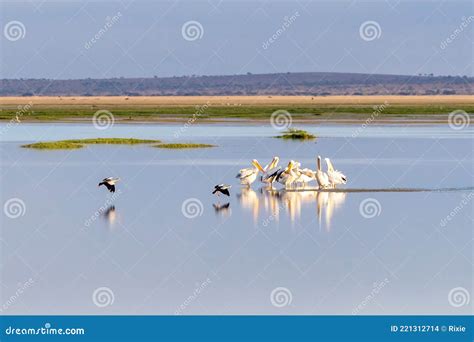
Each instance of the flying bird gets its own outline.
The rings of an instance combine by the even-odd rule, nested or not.
[[[227,196],[230,196],[229,188],[230,190],[231,186],[231,185],[224,184],[220,184],[215,186],[213,191],[212,194],[217,194],[218,197],[220,192],[221,193]]]
[[[102,184],[103,185],[111,192],[114,193],[115,191],[115,184],[121,179],[119,178],[113,177],[109,177],[104,179],[98,184],[99,188]]]

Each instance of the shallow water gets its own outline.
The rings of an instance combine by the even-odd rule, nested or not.
[[[12,127],[1,126],[2,140],[0,145],[2,204],[13,198],[20,198],[20,216],[14,219],[2,214],[1,301],[4,313],[13,314],[431,314],[469,314],[472,310],[471,303],[457,307],[449,299],[450,290],[461,287],[472,293],[473,156],[472,126],[456,132],[447,126],[370,126],[362,129],[354,125],[299,126],[320,136],[316,142],[294,142],[271,138],[278,133],[269,126],[196,125],[185,129],[180,125],[116,125],[104,132],[85,124],[22,124]],[[336,167],[345,172],[349,180],[343,191],[318,192],[308,189],[301,191],[267,190],[256,182],[251,189],[241,188],[234,177],[240,168],[247,167],[254,157],[264,164],[277,154],[284,165],[289,159],[299,160],[305,166],[314,168],[317,154],[331,157]],[[20,144],[36,141],[100,136],[150,138],[218,144],[217,148],[193,150],[169,150],[140,146],[93,146],[71,151],[40,151],[19,148]],[[107,175],[121,177],[114,197],[96,184]],[[232,183],[231,196],[217,198],[210,193],[217,183]],[[23,285],[32,277],[31,285]]]

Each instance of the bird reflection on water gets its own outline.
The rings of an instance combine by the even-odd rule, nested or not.
[[[230,202],[223,204],[217,203],[213,204],[213,205],[216,215],[220,215],[224,217],[228,217],[231,216]]]
[[[107,221],[109,228],[113,229],[117,222],[117,214],[116,210],[115,205],[111,205],[102,213],[102,217]]]
[[[292,191],[278,190],[263,187],[257,192],[249,188],[242,188],[240,193],[237,196],[243,208],[251,211],[254,223],[258,225],[258,220],[261,214],[265,217],[271,217],[272,221],[278,222],[282,211],[287,211],[291,221],[293,223],[300,219],[302,208],[314,204],[316,205],[316,213],[320,227],[322,224],[322,217],[325,216],[325,228],[328,232],[331,227],[331,222],[335,213],[343,204],[347,194],[343,192],[313,191]]]

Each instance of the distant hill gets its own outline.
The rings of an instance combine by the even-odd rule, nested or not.
[[[316,96],[337,95],[431,95],[474,94],[474,77],[421,75],[417,76],[341,73],[330,73],[309,72],[301,73],[253,74],[221,76],[190,76],[174,77],[90,79],[64,80],[34,79],[6,79],[0,80],[0,96],[31,96],[35,95],[62,96],[96,96],[119,95],[133,96],[154,95],[308,95]]]

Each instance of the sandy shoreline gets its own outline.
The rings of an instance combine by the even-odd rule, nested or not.
[[[349,105],[362,105],[381,104],[385,102],[394,105],[455,104],[474,104],[474,95],[397,96],[393,95],[385,96],[380,96],[138,96],[134,97],[130,96],[92,96],[88,97],[82,96],[70,96],[72,97],[52,96],[12,97],[0,97],[0,106],[19,105],[23,105],[31,103],[33,105],[56,106],[68,105],[104,105],[119,106],[123,105],[160,106],[184,106],[203,105],[203,104],[224,106],[241,105],[262,105],[267,106],[290,105],[336,105],[340,104]]]

